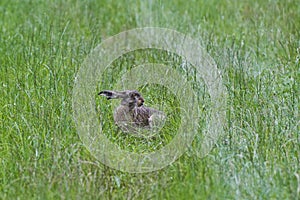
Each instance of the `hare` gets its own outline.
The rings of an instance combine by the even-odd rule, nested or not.
[[[149,107],[144,106],[144,100],[140,93],[136,90],[114,91],[109,90],[105,90],[98,93],[98,95],[104,96],[108,99],[121,99],[121,104],[115,109],[114,114],[114,120],[115,124],[125,132],[138,133],[140,129],[146,129],[156,131],[157,127],[161,127],[165,122],[166,116],[163,112]]]

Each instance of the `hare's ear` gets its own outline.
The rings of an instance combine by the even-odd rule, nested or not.
[[[130,93],[128,94],[130,98],[141,97],[141,95],[138,91],[134,90],[128,92]]]
[[[116,96],[115,92],[107,90],[106,90],[99,92],[98,95],[103,96],[105,96],[108,100],[113,98],[117,98],[117,94]]]
[[[124,98],[125,96],[124,92],[121,92],[106,90],[99,92],[98,95],[103,96],[104,96],[108,99]]]
[[[131,92],[127,95],[131,98],[134,99],[136,94],[133,92]]]

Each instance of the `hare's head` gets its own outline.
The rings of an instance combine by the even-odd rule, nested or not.
[[[117,91],[105,90],[98,93],[98,95],[100,95],[104,96],[108,99],[122,99],[121,104],[121,105],[126,106],[127,106],[130,108],[132,108],[136,106],[139,107],[143,105],[144,101],[143,97],[141,95],[138,91],[134,90]]]

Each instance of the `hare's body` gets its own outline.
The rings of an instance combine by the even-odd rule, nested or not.
[[[122,98],[121,105],[116,108],[114,112],[114,120],[117,126],[121,128],[123,131],[137,133],[140,128],[145,129],[151,129],[158,124],[157,119],[162,122],[164,122],[165,118],[165,114],[158,110],[151,108],[143,106],[144,100],[140,94],[140,93],[134,90],[129,90],[121,92],[105,90],[99,93],[99,95],[107,96],[107,99]],[[154,122],[153,118],[156,118],[156,122]]]

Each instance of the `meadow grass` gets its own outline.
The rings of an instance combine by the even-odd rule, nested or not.
[[[300,4],[295,0],[275,1],[192,1],[188,3],[182,0],[166,2],[158,1],[94,1],[15,1],[1,0],[0,5],[0,179],[0,199],[7,199],[300,199],[300,134],[299,130],[300,34]],[[197,139],[186,153],[169,166],[159,171],[141,174],[132,174],[118,171],[107,167],[95,159],[82,143],[76,131],[72,108],[72,90],[76,74],[82,63],[91,50],[108,37],[123,31],[143,26],[156,26],[174,29],[189,35],[199,41],[216,62],[223,76],[223,83],[226,87],[228,95],[227,115],[225,133],[218,141],[210,153],[204,158],[197,157]],[[146,151],[160,148],[158,140],[143,143],[130,137],[112,135],[110,139],[126,149],[140,151]],[[154,53],[147,56],[141,53],[137,56],[141,62],[144,57],[153,62],[162,59]],[[115,67],[128,68],[132,62],[122,58],[115,63]],[[155,96],[153,89],[150,91],[143,89],[150,99]],[[174,136],[170,135],[159,139],[167,142]],[[170,110],[175,109],[169,101]],[[154,99],[154,104],[159,101]]]

